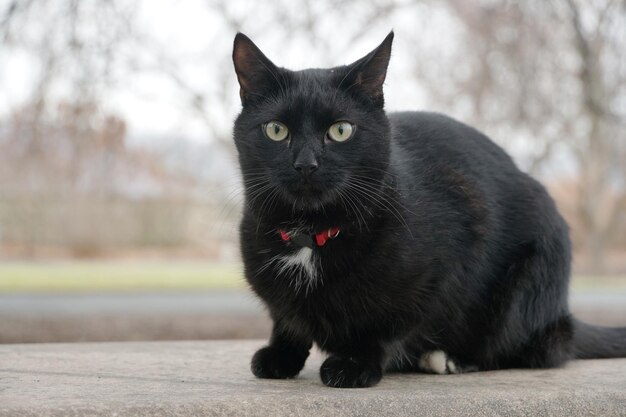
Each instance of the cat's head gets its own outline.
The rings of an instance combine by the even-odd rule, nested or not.
[[[267,58],[249,38],[240,33],[234,40],[233,60],[240,87],[240,95],[243,108],[235,123],[234,135],[244,180],[249,206],[259,213],[282,207],[312,213],[340,206],[348,207],[352,204],[365,204],[381,183],[388,166],[390,133],[389,124],[383,109],[384,103],[383,86],[390,57],[393,35],[392,31],[379,46],[364,57],[349,65],[326,69],[308,69],[300,71],[291,71],[277,66]]]

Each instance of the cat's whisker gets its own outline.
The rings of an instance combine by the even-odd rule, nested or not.
[[[273,187],[271,184],[267,184],[256,190],[253,190],[250,194],[249,206],[254,207],[257,201],[269,190]]]
[[[406,211],[411,214],[416,215],[416,214],[400,201],[399,196],[393,194],[380,194],[389,200],[396,204]],[[371,189],[372,193],[376,191],[375,187],[374,187],[366,181],[360,180],[357,178],[352,177],[352,182],[357,183],[362,186],[366,188]],[[388,187],[388,189],[394,191],[398,191],[398,189],[392,187]]]
[[[376,190],[372,188],[367,188],[353,182],[347,182],[348,186],[355,192],[362,196],[368,200],[376,204],[382,209],[388,212],[394,216],[406,229],[409,234],[413,237],[411,230],[408,224],[398,209],[394,207],[393,203],[387,200],[386,200],[384,196],[376,192]],[[375,199],[373,196],[379,197]]]
[[[338,190],[337,194],[341,200],[342,205],[345,207],[347,213],[351,213],[355,216],[354,217],[357,222],[357,226],[360,232],[362,231],[362,227],[361,225],[359,216],[357,214],[356,209],[352,202],[343,192]]]
[[[278,189],[270,184],[270,186],[271,190],[267,194],[264,199],[259,208],[259,217],[264,219],[265,215],[264,210],[266,205],[273,197],[275,195],[278,193]],[[260,225],[262,223],[258,222],[257,223],[256,233],[258,234]]]
[[[363,214],[359,206],[358,198],[352,193],[349,187],[345,189],[344,188],[344,192],[354,208],[357,219],[360,217],[363,223],[359,222],[359,229],[362,234],[361,223],[365,230],[369,230],[368,223]]]

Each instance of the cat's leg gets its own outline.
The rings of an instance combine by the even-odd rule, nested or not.
[[[525,343],[518,356],[518,366],[532,368],[549,368],[561,366],[572,357],[571,348],[571,341],[573,337],[573,326],[571,316],[565,315],[555,321],[547,324],[542,328],[533,332],[528,341]]]
[[[467,365],[460,360],[441,349],[425,350],[418,348],[402,346],[401,344],[398,346],[393,346],[393,349],[387,349],[387,354],[385,360],[385,370],[389,372],[420,372],[436,374],[457,374],[476,371],[479,369],[475,366]]]
[[[377,345],[367,346],[360,345],[349,349],[342,349],[340,353],[336,353],[332,354],[325,360],[320,369],[320,376],[323,383],[329,387],[342,388],[356,388],[369,387],[375,385],[381,380],[383,371],[382,365],[383,355],[383,351],[381,347]]]
[[[303,368],[306,360],[309,355],[309,351],[312,345],[312,340],[304,335],[291,333],[278,322],[274,325],[269,345],[258,350],[254,355],[252,359],[251,368],[254,375],[260,378],[281,379],[295,377]]]
[[[467,363],[454,355],[452,355],[443,348],[438,348],[419,340],[419,336],[413,339],[409,337],[402,341],[398,341],[385,345],[385,352],[384,369],[388,372],[421,372],[437,374],[457,374],[477,371],[478,367]]]
[[[519,258],[509,268],[506,275],[499,282],[492,295],[490,324],[485,328],[486,335],[482,352],[485,369],[493,369],[517,367],[538,368],[548,368],[563,365],[571,356],[571,342],[573,335],[573,328],[567,305],[567,287],[569,271],[569,255],[567,243],[561,235],[557,237],[538,239],[523,246]]]
[[[436,350],[434,351],[430,351],[422,354],[419,360],[419,369],[425,372],[439,374],[455,374],[459,372],[456,363],[450,358],[447,355],[443,350]]]
[[[418,369],[423,372],[437,374],[458,374],[478,371],[478,367],[462,363],[460,360],[451,356],[442,350],[433,350],[421,354],[418,363]]]

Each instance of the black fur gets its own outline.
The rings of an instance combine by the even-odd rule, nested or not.
[[[267,305],[275,325],[269,345],[255,354],[251,371],[261,378],[291,378],[301,371],[313,342],[330,355],[319,371],[324,384],[335,387],[363,387],[377,384],[385,370],[420,371],[420,357],[427,352],[441,350],[454,362],[446,370],[487,370],[512,367],[554,367],[573,357],[610,357],[626,355],[626,329],[603,329],[581,324],[570,317],[567,300],[570,259],[568,229],[547,192],[537,181],[518,170],[509,156],[482,133],[440,114],[413,112],[385,114],[382,88],[391,51],[392,35],[366,57],[349,66],[295,72],[276,67],[245,35],[236,35],[233,56],[240,85],[243,109],[235,123],[235,139],[245,185],[246,201],[241,227],[241,246],[248,283]],[[303,250],[292,241],[282,241],[279,229],[312,234],[337,226],[341,235],[312,250],[318,278],[314,279],[300,267],[286,268],[281,258]],[[357,129],[347,142],[335,143],[325,133],[335,121],[350,121]],[[289,138],[279,143],[268,139],[263,132],[264,124],[275,119],[289,127]],[[305,177],[292,164],[303,155],[316,169]]]

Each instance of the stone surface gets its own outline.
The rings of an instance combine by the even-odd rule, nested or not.
[[[487,416],[626,416],[626,359],[576,361],[556,370],[515,370],[444,376],[416,374],[387,375],[376,388],[343,390],[324,387],[318,378],[318,368],[323,356],[315,353],[298,379],[276,381],[255,379],[249,371],[250,356],[264,341],[249,341],[88,343],[76,344],[0,345],[0,416],[182,416],[201,415],[214,416],[445,416],[452,415]]]

